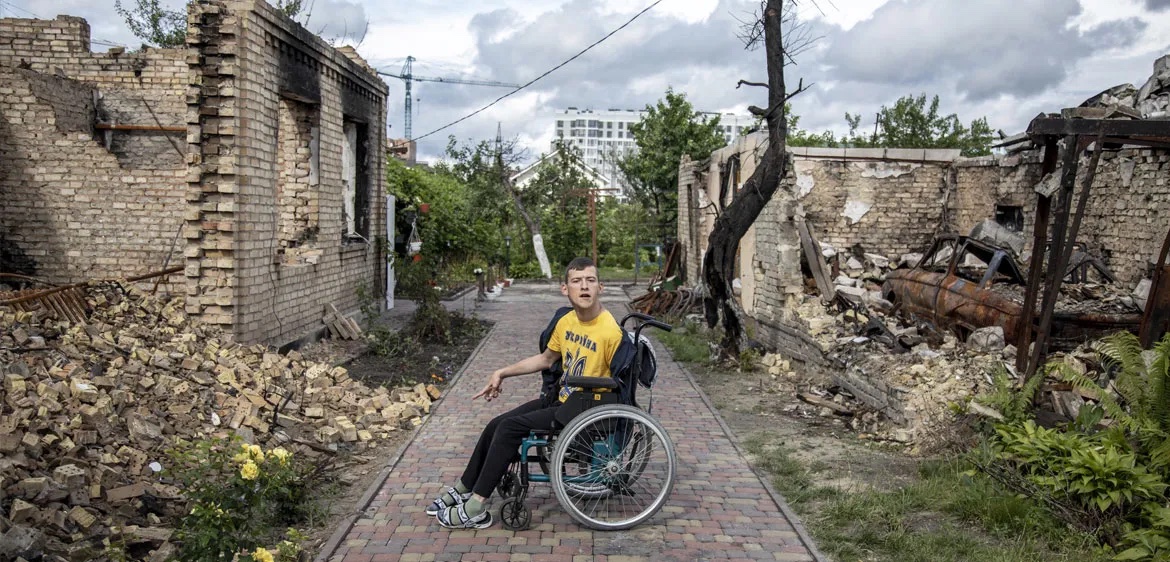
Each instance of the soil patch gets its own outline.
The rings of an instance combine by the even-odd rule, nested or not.
[[[839,416],[796,399],[798,392],[814,393],[831,383],[814,375],[804,379],[794,380],[761,372],[738,372],[731,368],[693,364],[686,365],[699,385],[711,399],[728,425],[741,441],[751,438],[764,439],[765,446],[783,447],[791,452],[794,458],[809,467],[814,484],[849,491],[873,489],[890,490],[903,486],[917,478],[918,460],[904,455],[902,444],[874,440],[867,434],[850,428],[851,418]],[[850,403],[858,419],[868,414],[858,403]]]
[[[325,340],[305,348],[301,352],[318,360],[339,363],[346,367],[352,377],[371,386],[413,386],[420,383],[436,385],[445,392],[448,384],[488,332],[491,323],[452,312],[450,340],[424,341],[412,335],[409,325],[397,332],[387,330],[369,330],[374,338],[392,338],[393,354],[378,354],[369,350],[374,347],[362,342]],[[358,502],[413,433],[404,429],[375,448],[337,459],[333,472],[337,477],[334,488],[328,491],[324,500],[324,520],[311,522],[304,548],[313,558],[344,521],[363,507]]]
[[[490,328],[489,322],[459,314],[451,314],[451,335],[448,341],[420,338],[414,335],[409,328],[382,336],[374,333],[374,337],[388,338],[386,353],[365,353],[344,364],[352,377],[372,386],[382,385],[391,387],[410,386],[420,383],[440,385],[441,389],[460,368]]]

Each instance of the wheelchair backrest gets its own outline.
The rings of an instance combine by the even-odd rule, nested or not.
[[[541,371],[542,383],[540,398],[549,405],[557,397],[559,390],[559,382],[563,374],[562,360],[559,358],[548,368]],[[557,323],[564,315],[573,310],[572,307],[562,307],[557,310],[544,330],[539,337],[538,345],[540,354],[544,352],[547,348]]]
[[[625,337],[615,354],[611,363],[611,374],[622,384],[619,393],[624,404],[635,404],[635,384],[650,388],[655,381],[657,373],[657,359],[653,348],[647,336],[622,328]],[[563,372],[562,362],[559,358],[552,366],[542,371],[542,384],[540,397],[549,406],[557,397]],[[572,307],[561,307],[554,314],[539,339],[539,351],[544,352],[559,320],[566,314],[572,311]]]
[[[630,367],[632,370],[631,377],[644,387],[650,388],[656,380],[657,370],[657,361],[654,349],[646,335],[636,335],[632,332],[626,332],[627,339],[634,347],[635,353]]]

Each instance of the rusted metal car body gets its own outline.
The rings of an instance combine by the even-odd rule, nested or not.
[[[998,326],[1003,328],[1006,343],[1018,342],[1025,278],[1013,257],[1003,249],[977,240],[955,235],[937,237],[916,267],[893,271],[888,274],[882,290],[883,296],[894,304],[903,315],[927,322],[941,330],[950,330],[964,340],[973,331],[983,327]],[[1121,330],[1136,332],[1140,322],[1140,314],[1099,312],[1090,310],[1064,311],[1058,308],[1053,316],[1052,341],[1053,349],[1068,349],[1090,339]]]

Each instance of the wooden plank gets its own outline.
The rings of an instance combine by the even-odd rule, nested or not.
[[[853,411],[846,407],[835,402],[810,394],[801,392],[796,395],[801,400],[812,405],[827,408],[833,411],[835,414],[849,416],[853,416]]]
[[[815,280],[824,300],[828,301],[833,299],[835,295],[835,289],[828,277],[820,246],[812,235],[806,221],[798,218],[796,222],[801,240],[802,248]]]

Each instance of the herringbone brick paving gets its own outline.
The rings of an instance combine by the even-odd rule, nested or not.
[[[577,525],[559,504],[548,484],[533,484],[526,504],[534,511],[530,530],[519,532],[506,531],[498,521],[488,530],[446,530],[424,513],[425,506],[460,475],[482,427],[496,415],[538,394],[539,375],[508,379],[500,398],[490,403],[470,400],[493,370],[536,352],[536,338],[555,309],[567,302],[554,287],[542,285],[515,286],[479,309],[480,316],[497,323],[490,335],[420,429],[365,510],[328,559],[333,562],[504,560],[548,562],[667,560],[767,560],[802,561],[819,559],[815,546],[806,543],[798,521],[791,521],[744,459],[694,385],[663,348],[658,347],[659,377],[653,392],[653,414],[669,433],[677,453],[677,480],[667,504],[649,521],[629,531],[600,532]],[[620,290],[608,289],[602,300],[618,320],[626,312]]]

